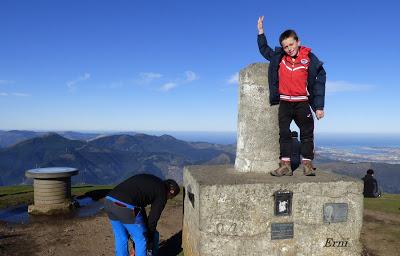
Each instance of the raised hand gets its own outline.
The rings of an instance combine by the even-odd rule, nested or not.
[[[259,34],[263,34],[264,33],[263,24],[264,16],[260,16],[258,19],[258,30]]]
[[[319,120],[323,118],[324,116],[324,111],[322,110],[317,110],[316,113],[316,118]]]

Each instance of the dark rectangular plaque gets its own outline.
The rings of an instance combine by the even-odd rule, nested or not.
[[[289,239],[293,238],[294,234],[294,223],[272,223],[271,228],[271,240],[288,239]]]
[[[323,209],[323,222],[326,223],[330,223],[345,222],[347,221],[348,209],[348,204],[346,203],[325,203]]]
[[[291,215],[292,201],[293,193],[289,191],[278,191],[274,193],[275,203],[275,211],[274,209],[275,216],[286,216]]]

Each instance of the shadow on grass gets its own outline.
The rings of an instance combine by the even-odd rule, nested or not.
[[[182,242],[182,230],[171,237],[167,240],[160,243],[159,254],[161,256],[173,256],[177,255],[182,252],[181,244]]]
[[[8,196],[13,195],[24,194],[31,193],[34,191],[32,190],[30,191],[26,191],[13,193],[1,194],[0,193],[0,197]]]
[[[76,185],[75,187],[75,185],[71,188],[75,188],[73,189],[78,188],[84,188],[95,187],[92,185]]]

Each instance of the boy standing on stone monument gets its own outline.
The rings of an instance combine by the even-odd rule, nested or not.
[[[269,87],[269,100],[271,105],[279,104],[279,126],[280,136],[279,140],[280,144],[281,157],[279,167],[271,172],[271,175],[276,176],[292,175],[291,165],[290,161],[292,141],[290,128],[290,124],[293,119],[300,130],[301,152],[302,158],[301,167],[305,176],[315,176],[315,170],[312,164],[314,156],[314,121],[310,106],[315,113],[317,119],[324,118],[324,105],[326,74],[321,62],[311,51],[311,49],[300,45],[300,41],[295,31],[291,30],[284,31],[280,36],[279,40],[281,47],[277,47],[274,51],[268,44],[264,34],[263,23],[264,15],[258,18],[258,44],[260,52],[266,59],[270,61],[268,73]]]

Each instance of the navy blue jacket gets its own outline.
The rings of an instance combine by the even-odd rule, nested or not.
[[[325,91],[326,73],[323,67],[323,63],[312,53],[310,52],[309,56],[310,60],[310,64],[308,70],[307,89],[309,93],[308,97],[311,108],[315,111],[324,109]],[[268,72],[269,88],[270,93],[269,98],[270,104],[273,105],[279,104],[280,99],[279,90],[279,78],[278,74],[279,64],[285,53],[282,47],[276,47],[274,51],[270,46],[268,46],[266,38],[264,34],[260,34],[262,35],[258,35],[257,41],[260,52],[266,59],[270,61]]]

